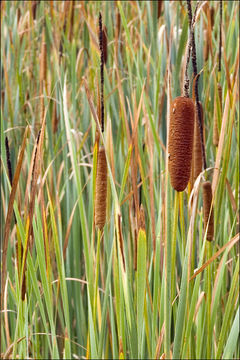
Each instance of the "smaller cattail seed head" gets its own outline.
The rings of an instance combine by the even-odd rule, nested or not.
[[[211,210],[212,202],[212,189],[211,184],[209,181],[205,181],[202,185],[203,191],[203,206],[204,226],[204,232],[206,231],[207,225],[208,224],[207,236],[206,237],[208,241],[212,241],[214,237],[214,219],[213,206]]]
[[[97,164],[96,185],[95,207],[95,224],[100,230],[104,227],[106,218],[106,210],[107,188],[107,167],[106,156],[104,147],[99,147],[98,153]]]

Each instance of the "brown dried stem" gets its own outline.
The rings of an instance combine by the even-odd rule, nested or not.
[[[102,20],[102,16],[100,11],[99,16],[99,39],[100,57],[101,61],[100,64],[100,68],[101,86],[100,92],[101,100],[101,120],[102,132],[104,132],[104,60],[103,41],[103,35]]]

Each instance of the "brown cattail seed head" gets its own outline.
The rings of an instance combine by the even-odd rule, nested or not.
[[[97,164],[96,185],[95,207],[95,224],[100,230],[104,227],[105,223],[106,215],[106,209],[107,187],[107,164],[106,159],[105,150],[103,147],[99,147],[98,153]]]
[[[201,143],[200,130],[198,125],[197,112],[195,112],[194,132],[193,152],[193,159],[192,163],[193,167],[193,181],[195,182],[196,179],[202,170],[202,152]],[[203,129],[204,130],[203,110],[202,104],[200,102],[201,117],[201,121]]]
[[[211,209],[212,199],[212,190],[211,183],[208,181],[207,181],[202,184],[203,192],[203,206],[204,226],[204,233],[205,231],[208,223],[207,237],[206,237],[208,241],[212,241],[214,236],[214,221],[213,206],[212,209]],[[211,210],[211,214],[210,211],[210,209]]]
[[[187,185],[190,177],[192,157],[193,145],[194,118],[195,114],[195,108],[193,100],[186,97],[181,96],[174,99],[171,104],[170,111],[170,124],[169,128],[168,151],[168,162],[171,184],[176,191],[183,191]]]

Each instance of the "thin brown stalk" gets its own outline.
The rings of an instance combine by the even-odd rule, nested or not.
[[[102,15],[100,11],[99,16],[99,39],[100,57],[101,61],[100,62],[100,72],[101,86],[100,90],[101,104],[101,122],[102,132],[104,132],[104,60],[103,41],[103,36],[102,19]]]

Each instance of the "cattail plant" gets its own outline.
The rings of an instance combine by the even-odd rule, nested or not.
[[[172,101],[170,108],[170,119],[168,143],[168,163],[171,185],[177,191],[183,191],[186,187],[190,178],[192,157],[194,123],[195,109],[193,100],[189,96],[189,88],[188,67],[190,58],[191,44],[189,40],[187,50],[187,57],[184,78],[184,83],[183,90],[184,96],[179,96]]]
[[[207,233],[206,237],[208,241],[212,241],[214,236],[214,218],[212,204],[212,189],[210,181],[206,181],[202,183],[203,195],[203,207],[204,227],[204,231],[205,233],[207,228]],[[208,224],[208,229],[207,227]]]
[[[199,75],[197,72],[196,51],[194,34],[192,22],[192,14],[191,1],[187,0],[188,12],[189,23],[191,39],[192,51],[192,63],[195,80],[195,87],[194,92],[197,111],[198,127],[199,125],[200,136],[202,155],[202,160],[204,169],[206,170],[207,166],[206,162],[206,158],[204,142],[203,130],[202,113],[200,103],[198,96],[198,81]],[[205,232],[208,224],[207,236],[207,240],[212,241],[214,233],[213,213],[212,200],[212,189],[210,181],[206,181],[202,184],[203,192],[203,200],[204,222],[204,226]]]
[[[106,217],[106,209],[107,187],[107,164],[105,150],[104,146],[98,146],[97,163],[96,184],[95,207],[95,224],[101,231],[105,225]],[[103,39],[102,16],[99,12],[99,42],[101,61],[100,67],[101,73],[100,104],[100,112],[101,126],[102,134],[104,131],[104,58]]]

